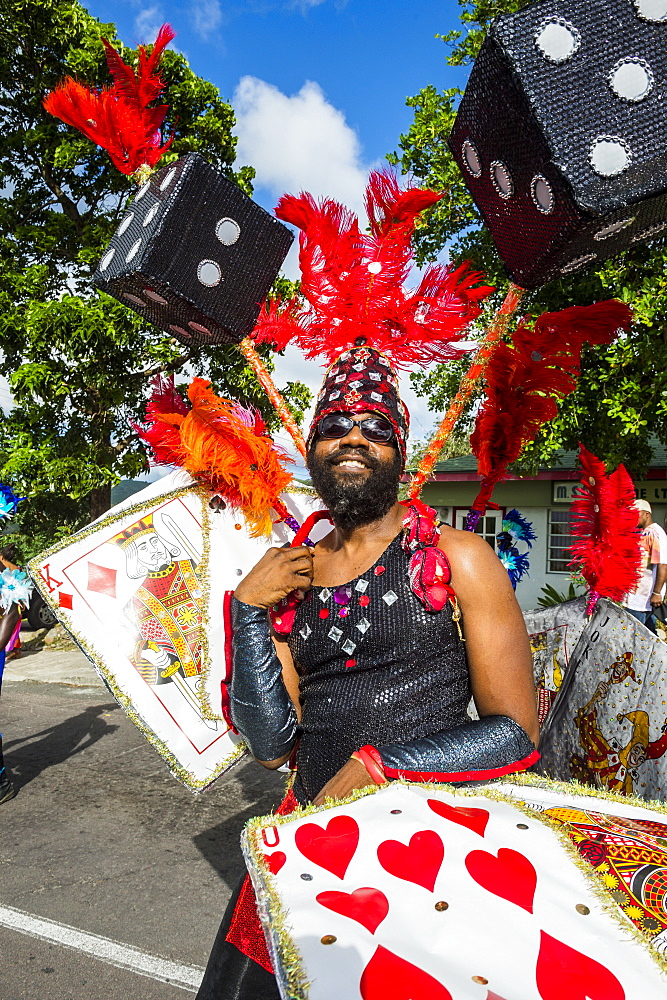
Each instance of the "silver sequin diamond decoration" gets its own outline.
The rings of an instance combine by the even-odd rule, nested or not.
[[[334,626],[329,630],[328,635],[334,642],[339,642],[343,634],[342,631]]]
[[[354,389],[358,389],[363,383],[360,381],[356,380],[349,382],[349,387]]]
[[[389,607],[398,600],[398,596],[394,592],[390,590],[384,594],[382,598]]]
[[[312,631],[309,625],[306,624],[299,632],[299,634],[305,641],[309,637]]]
[[[327,588],[324,588],[319,595],[319,599],[324,603],[328,600],[331,595],[331,591]]]
[[[352,366],[352,370],[360,372],[365,369],[365,365],[360,363]]]
[[[370,622],[366,618],[362,618],[356,627],[363,635],[370,627]]]
[[[355,590],[360,591],[358,592],[364,593],[367,589],[369,585],[368,581],[364,579],[359,579],[355,586]]]
[[[348,639],[343,644],[341,648],[346,654],[350,655],[355,651],[356,647],[355,643]]]

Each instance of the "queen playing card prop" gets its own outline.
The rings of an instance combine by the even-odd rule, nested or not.
[[[344,804],[295,817],[272,817],[251,821],[244,836],[244,847],[282,996],[326,1000],[588,1000],[657,1000],[666,996],[667,980],[662,952],[667,945],[665,897],[667,814],[605,797],[524,785],[501,785],[475,793],[442,788],[395,784]],[[642,872],[656,884],[642,895]],[[625,863],[604,860],[624,855]]]
[[[292,535],[282,523],[276,525],[272,538],[251,538],[243,519],[229,510],[217,512],[209,508],[210,494],[194,484],[188,475],[178,471],[130,498],[72,537],[33,560],[29,568],[45,599],[91,661],[123,708],[167,763],[172,773],[194,790],[201,790],[243,756],[246,747],[231,725],[224,707],[224,690],[231,674],[226,610],[233,590],[271,544],[284,544]],[[285,495],[283,499],[293,514],[301,520],[313,505],[310,497]]]

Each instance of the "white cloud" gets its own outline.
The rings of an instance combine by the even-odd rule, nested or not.
[[[135,19],[134,25],[137,36],[141,44],[152,44],[155,40],[159,30],[166,19],[160,6],[158,4],[140,10]]]
[[[293,0],[288,5],[288,7],[300,9],[299,10],[304,13],[313,8],[319,6],[327,0]]]
[[[191,20],[195,31],[203,40],[209,39],[210,35],[218,31],[222,23],[222,12],[219,0],[194,0],[190,7]]]
[[[307,81],[297,94],[288,96],[271,84],[247,75],[240,81],[234,95],[233,102],[237,118],[238,164],[251,164],[256,170],[256,186],[265,188],[276,198],[286,192],[296,194],[304,190],[316,196],[327,196],[341,201],[356,212],[363,214],[363,195],[370,165],[363,163],[361,144],[355,131],[347,124],[344,114],[328,102],[317,82]]]

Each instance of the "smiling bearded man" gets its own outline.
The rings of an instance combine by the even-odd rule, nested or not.
[[[525,626],[506,573],[491,547],[478,536],[434,524],[434,512],[419,503],[407,506],[397,502],[398,487],[405,460],[408,414],[398,394],[396,377],[386,358],[376,350],[360,346],[344,352],[328,371],[308,439],[308,466],[316,489],[329,510],[334,529],[314,547],[271,548],[237,588],[233,602],[233,674],[230,691],[232,718],[258,762],[275,769],[293,757],[296,767],[292,788],[279,811],[287,813],[298,805],[345,797],[353,790],[401,776],[413,780],[469,781],[524,770],[538,758],[534,745],[538,733],[530,651]],[[224,917],[197,1000],[276,1000],[280,996],[257,915],[251,887],[247,878]],[[423,567],[435,564],[445,585],[438,591]],[[473,723],[466,713],[472,693],[481,719]],[[274,608],[291,600],[291,616]],[[459,630],[460,612],[465,622],[465,644]]]

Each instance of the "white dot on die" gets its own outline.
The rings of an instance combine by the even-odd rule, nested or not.
[[[139,250],[141,245],[141,239],[138,239],[133,245],[126,256],[126,262],[129,262],[135,257]]]
[[[558,64],[565,62],[575,54],[581,44],[581,36],[579,32],[573,25],[561,18],[549,18],[540,25],[535,40],[537,46],[544,58],[551,62]]]
[[[197,275],[200,282],[207,287],[213,287],[220,283],[221,277],[221,268],[215,261],[209,260],[203,260],[198,264],[197,271]]]
[[[190,321],[188,324],[191,329],[207,336],[211,336],[211,331],[206,327],[194,321]]]
[[[160,305],[167,305],[168,301],[163,297],[157,293],[151,290],[146,289],[144,292],[145,295],[154,302]]]
[[[192,336],[190,332],[179,326],[171,324],[169,324],[169,329],[174,332],[189,339],[191,339]]]
[[[382,270],[382,262],[377,261],[367,264],[367,270],[372,274],[379,274]]]
[[[230,218],[223,218],[218,221],[215,228],[217,238],[225,245],[233,245],[239,238],[241,231],[240,225],[234,220]]]
[[[636,8],[640,17],[650,21],[662,21],[667,20],[667,0],[634,0]]]
[[[491,179],[496,189],[502,198],[508,199],[514,194],[514,183],[510,173],[506,166],[500,161],[494,161],[491,165]]]
[[[123,293],[123,297],[129,302],[135,305],[143,308],[146,304],[143,299],[136,295],[129,293]]]
[[[627,169],[631,161],[631,154],[625,141],[617,137],[600,136],[594,141],[590,153],[590,160],[592,168],[600,175],[609,177],[618,175]]]
[[[553,210],[555,203],[555,199],[551,185],[544,176],[538,174],[533,179],[531,183],[531,195],[534,203],[540,212],[544,214],[550,214]]]
[[[164,192],[168,188],[172,182],[175,176],[177,171],[177,167],[172,167],[167,173],[160,183],[160,190]]]
[[[134,212],[129,212],[123,219],[120,224],[117,230],[117,235],[121,235],[127,230],[134,218]]]
[[[149,226],[153,221],[159,210],[159,204],[154,204],[149,210],[146,215],[143,221],[143,227]]]
[[[566,274],[575,271],[596,260],[598,255],[594,254],[588,254],[570,261],[570,262],[561,268],[561,273]]]
[[[654,77],[649,65],[644,60],[637,58],[629,58],[619,61],[613,69],[609,78],[609,83],[614,93],[620,98],[634,102],[642,100],[649,94],[653,87]]]
[[[610,224],[597,231],[594,235],[595,240],[600,241],[608,238],[630,225],[635,221],[635,217],[633,216]]]
[[[148,190],[150,186],[150,182],[146,182],[145,184],[140,187],[134,199],[135,203],[140,201],[144,196]]]
[[[471,175],[476,178],[480,178],[482,171],[482,167],[478,152],[471,141],[467,140],[462,144],[462,154],[465,166]]]
[[[111,248],[106,252],[101,261],[99,267],[101,271],[105,271],[109,266],[115,254],[115,248]]]

